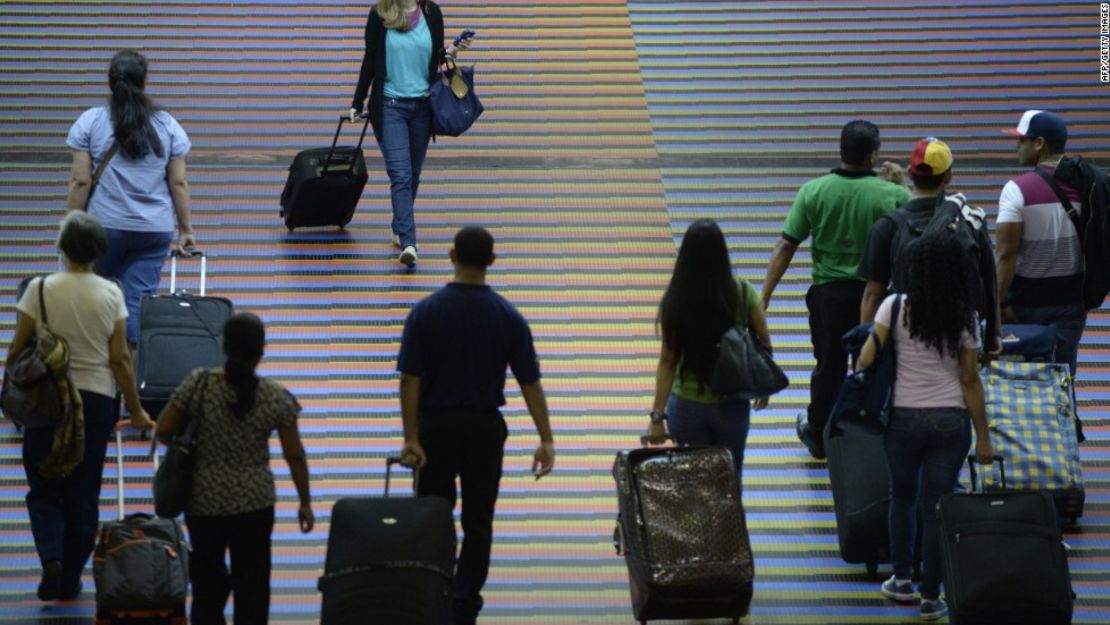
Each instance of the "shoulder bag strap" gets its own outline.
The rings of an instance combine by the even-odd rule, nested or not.
[[[43,275],[40,279],[40,282],[38,291],[41,320],[42,325],[48,327],[48,319],[47,310],[45,304],[44,294],[45,282],[47,276]]]
[[[114,141],[112,145],[92,177],[89,193],[86,199],[84,210],[88,210],[88,205],[98,185],[98,183],[107,166],[118,151],[119,147],[119,143]]]
[[[1038,167],[1034,170],[1051,188],[1060,202],[1063,209],[1078,231],[1080,230],[1080,220],[1079,212],[1067,197],[1059,185],[1054,176],[1048,174],[1042,169]]]

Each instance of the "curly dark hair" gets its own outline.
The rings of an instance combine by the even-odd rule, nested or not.
[[[960,243],[953,237],[939,233],[922,237],[910,244],[908,298],[913,308],[909,321],[909,333],[911,338],[920,340],[943,356],[946,352],[958,358],[961,334],[966,331],[974,335],[978,321],[974,304],[975,294],[970,290],[972,268]]]
[[[660,303],[657,319],[657,329],[661,329],[663,343],[676,359],[681,361],[680,381],[690,372],[697,378],[699,391],[707,387],[717,358],[718,344],[723,333],[735,323],[740,301],[739,285],[733,275],[725,238],[716,222],[710,219],[699,219],[690,225],[683,238],[670,282]]]

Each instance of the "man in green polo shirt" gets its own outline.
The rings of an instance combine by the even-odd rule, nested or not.
[[[774,250],[762,289],[763,307],[768,308],[774,292],[800,244],[811,236],[812,284],[806,295],[813,350],[817,365],[811,374],[810,401],[808,409],[798,415],[798,435],[815,459],[825,458],[822,433],[847,372],[847,356],[841,344],[842,335],[858,324],[860,303],[865,286],[857,272],[870,229],[878,218],[910,200],[910,194],[903,184],[904,174],[896,164],[884,163],[879,175],[873,169],[878,162],[880,144],[879,129],[869,121],[857,120],[845,125],[840,136],[841,166],[802,186],[785,221],[782,234]]]

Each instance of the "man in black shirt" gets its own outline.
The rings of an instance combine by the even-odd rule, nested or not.
[[[983,340],[988,352],[997,352],[1001,345],[998,341],[999,319],[994,254],[983,210],[967,205],[962,195],[945,196],[945,192],[952,179],[953,158],[949,147],[943,141],[931,137],[919,140],[913,151],[908,172],[914,184],[913,199],[894,212],[876,221],[870,232],[858,272],[867,282],[860,307],[860,323],[873,322],[877,309],[889,291],[905,293],[907,289],[905,267],[895,267],[908,262],[906,247],[916,238],[910,234],[911,229],[918,234],[927,226],[940,205],[945,202],[956,202],[962,205],[963,223],[975,241],[974,257],[969,257],[968,262],[976,264],[980,293],[978,309],[981,318],[987,321],[985,337],[997,337],[995,342]]]
[[[480,593],[488,574],[495,503],[498,494],[507,428],[498,408],[506,403],[503,394],[507,364],[516,378],[541,440],[533,458],[532,473],[538,479],[553,470],[555,452],[544,391],[540,383],[540,370],[528,323],[512,304],[486,286],[486,269],[494,262],[493,237],[482,227],[468,227],[458,231],[450,257],[455,269],[455,280],[415,305],[406,319],[398,362],[401,375],[400,396],[405,440],[401,455],[407,465],[421,467],[418,495],[442,496],[455,505],[457,477],[461,481],[463,543],[455,570],[454,625],[473,625],[483,604]]]

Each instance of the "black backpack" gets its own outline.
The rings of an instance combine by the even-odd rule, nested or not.
[[[1084,276],[1083,285],[1083,305],[1088,310],[1098,309],[1110,292],[1110,222],[1110,174],[1101,170],[1081,157],[1064,157],[1057,166],[1054,174],[1050,175],[1038,168],[1036,171],[1051,187],[1075,226],[1079,236],[1083,257]],[[1076,209],[1060,187],[1057,180],[1078,191],[1083,199],[1080,209]]]
[[[886,215],[895,224],[895,231],[891,241],[891,288],[893,292],[908,293],[910,265],[909,261],[911,245],[925,235],[940,234],[956,238],[964,251],[972,282],[969,286],[975,295],[974,305],[981,315],[985,315],[984,282],[979,268],[980,238],[977,231],[986,228],[985,214],[981,209],[968,205],[962,193],[949,196],[938,195],[936,208],[931,216],[914,214],[901,208]]]

